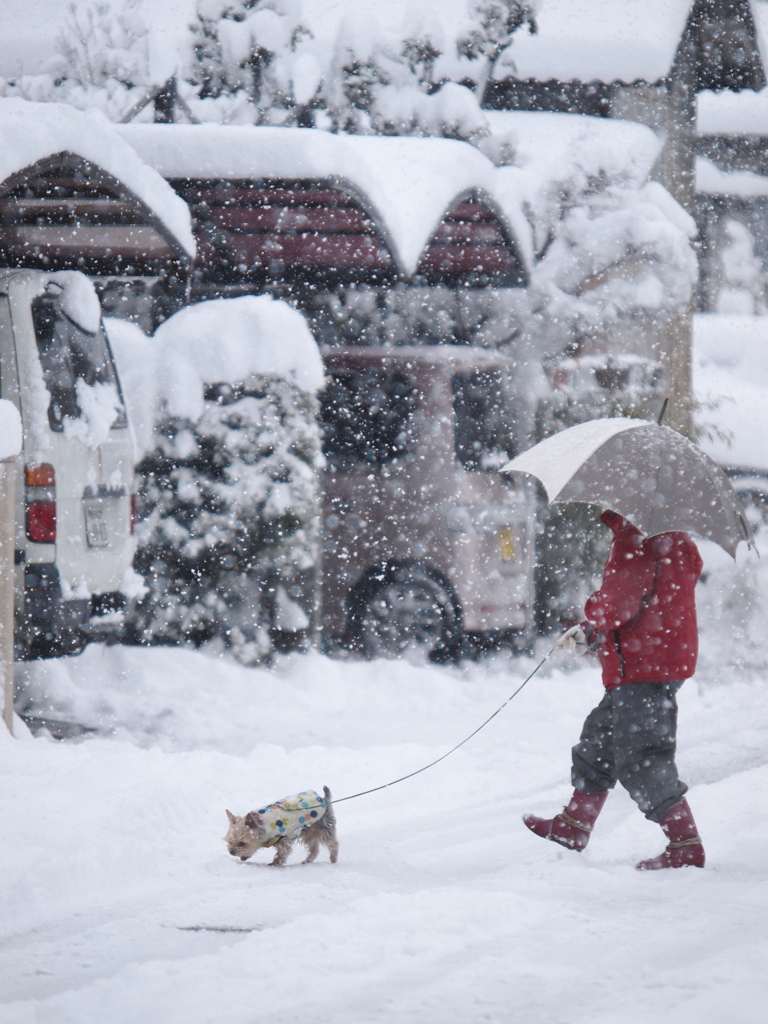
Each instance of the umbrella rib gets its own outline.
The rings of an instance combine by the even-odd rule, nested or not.
[[[659,450],[659,455],[655,474],[654,485],[654,492],[653,497],[655,498],[659,491],[659,481],[661,469],[661,454]],[[655,528],[656,506],[654,503],[654,509],[651,521],[653,527]],[[650,535],[653,536],[653,530]]]

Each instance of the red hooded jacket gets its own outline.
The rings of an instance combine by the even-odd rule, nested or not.
[[[585,608],[586,619],[606,638],[599,648],[604,684],[607,690],[626,683],[642,681],[665,682],[683,680],[694,674],[698,655],[698,636],[694,590],[702,568],[702,560],[694,543],[685,532],[669,532],[647,539],[629,522],[615,512],[605,512],[601,518],[612,531],[614,538],[604,570],[601,588],[588,599]]]

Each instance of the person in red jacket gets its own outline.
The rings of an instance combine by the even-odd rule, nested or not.
[[[688,788],[679,778],[675,761],[677,716],[676,693],[683,681],[694,674],[699,650],[694,591],[703,563],[694,542],[685,532],[669,532],[646,539],[629,521],[609,510],[600,517],[614,535],[601,586],[587,601],[582,629],[587,647],[599,653],[606,695],[586,719],[579,743],[572,750],[573,797],[561,813],[549,820],[526,814],[523,820],[532,832],[576,851],[584,850],[609,791],[619,780],[648,819],[660,824],[669,842],[664,852],[658,857],[638,863],[639,871],[705,865],[704,849],[685,796]]]

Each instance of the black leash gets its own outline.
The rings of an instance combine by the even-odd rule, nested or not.
[[[332,800],[333,804],[353,799],[379,791],[411,778],[425,771],[441,762],[465,744],[485,727],[515,698],[552,655],[559,645],[561,640],[557,642],[520,685],[503,704],[480,725],[464,739],[434,761],[406,775],[385,784],[341,798]]]

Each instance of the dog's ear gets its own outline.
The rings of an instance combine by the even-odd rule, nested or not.
[[[236,820],[237,820],[235,815],[229,810],[227,808],[226,813],[229,820],[230,824],[235,824]]]
[[[260,829],[261,821],[259,815],[254,812],[248,812],[245,817],[244,820],[245,825],[250,828],[256,830]]]

